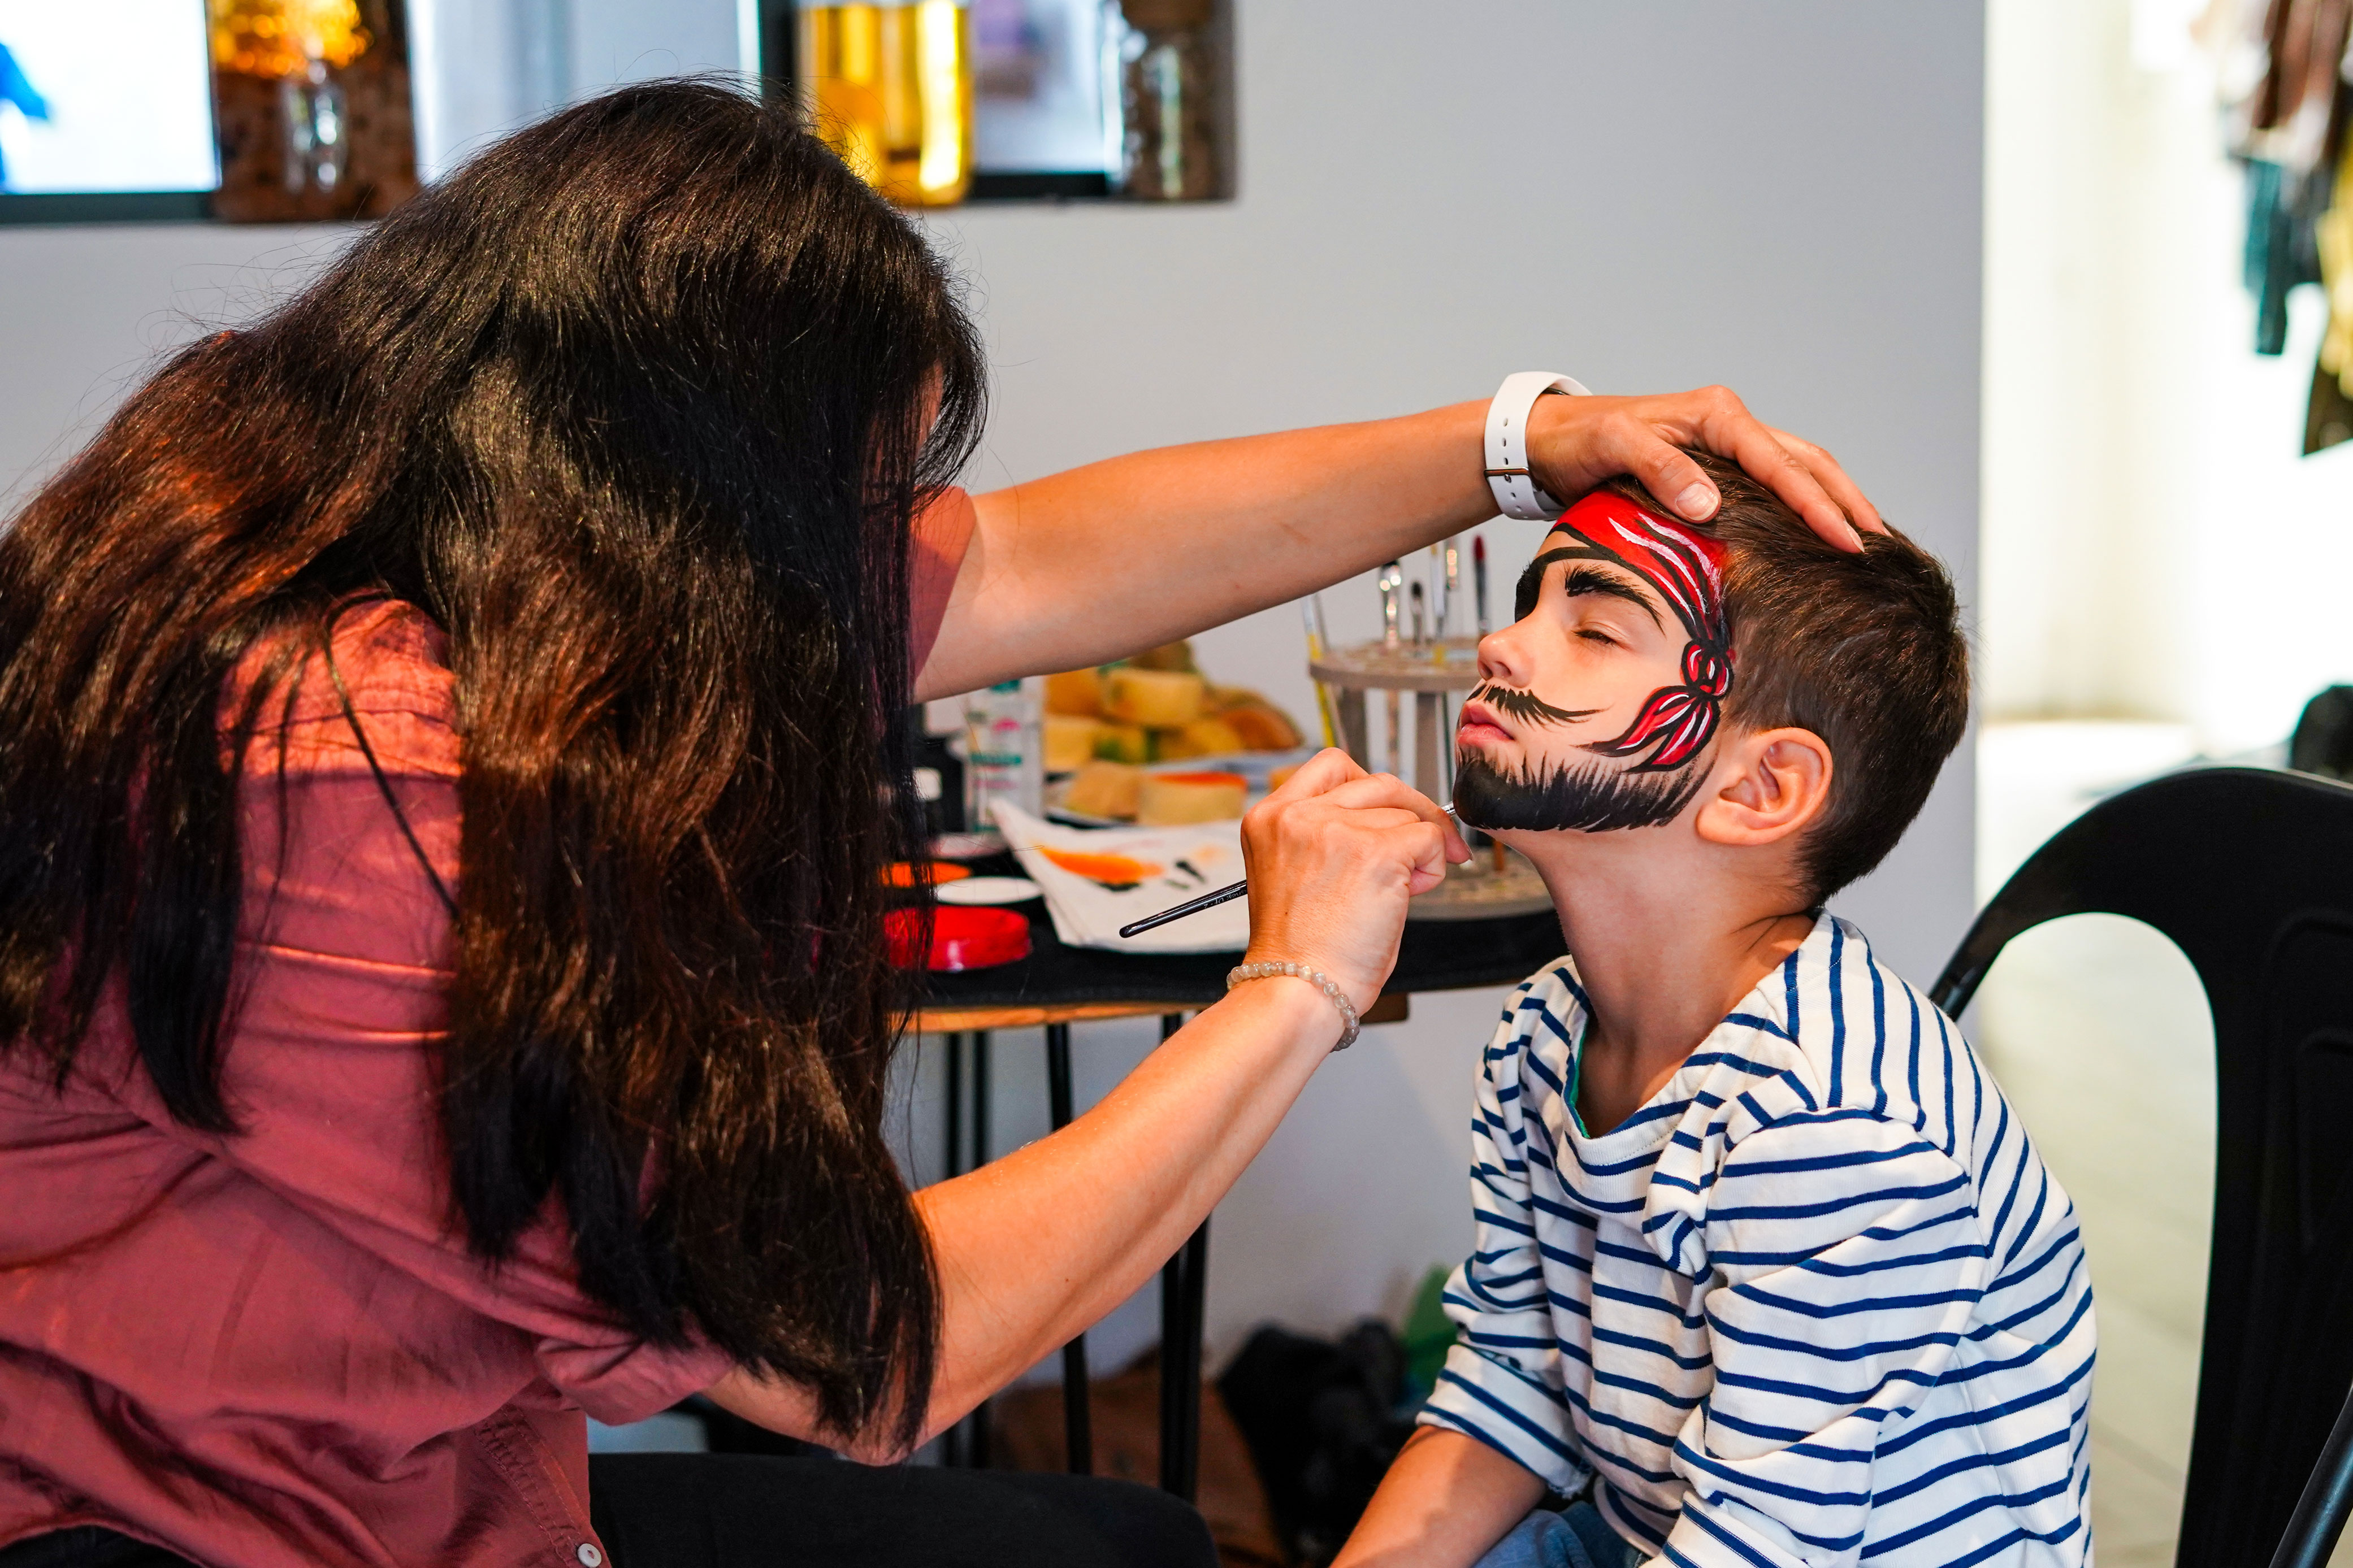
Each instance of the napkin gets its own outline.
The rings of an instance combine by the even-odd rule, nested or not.
[[[1064,944],[1134,953],[1183,954],[1238,952],[1247,947],[1250,931],[1247,896],[1130,939],[1118,936],[1119,928],[1243,877],[1239,819],[1176,827],[1090,829],[1051,825],[1001,800],[994,805],[995,821],[1028,875],[1042,888],[1057,935]]]

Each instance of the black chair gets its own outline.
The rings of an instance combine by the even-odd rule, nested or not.
[[[2326,689],[2313,698],[2304,709],[2289,742],[2288,765],[2294,769],[2340,780],[2353,780],[2353,687],[2336,685]]]
[[[2039,848],[1981,913],[1934,989],[1935,1001],[1957,1016],[2007,941],[2033,925],[2069,914],[2106,911],[2140,921],[2170,938],[2194,966],[2211,1007],[2217,1051],[2218,1159],[2202,1361],[2176,1568],[2321,1568],[2344,1525],[2353,1490],[2353,787],[2292,773],[2212,768],[2168,775],[2099,803]]]

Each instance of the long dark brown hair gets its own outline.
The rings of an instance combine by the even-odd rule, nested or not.
[[[254,326],[198,342],[167,362],[0,537],[0,1041],[66,1076],[106,986],[121,984],[143,1066],[183,1123],[233,1136],[238,1115],[222,1093],[246,858],[235,802],[246,749],[296,661],[280,657],[222,734],[224,680],[258,640],[315,650],[354,595],[385,595],[416,604],[448,633],[462,745],[460,870],[439,1100],[455,1211],[473,1248],[494,1260],[560,1196],[585,1288],[639,1334],[668,1343],[698,1332],[746,1364],[806,1384],[835,1428],[914,1433],[934,1368],[938,1296],[928,1243],[881,1132],[888,1065],[904,1017],[885,956],[881,868],[907,849],[908,563],[911,517],[969,456],[983,416],[983,360],[945,271],[915,231],[783,113],[712,84],[660,83],[610,93],[510,137],[362,237],[319,282]]]

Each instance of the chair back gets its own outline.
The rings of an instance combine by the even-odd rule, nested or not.
[[[1980,914],[1933,991],[1939,1006],[1957,1016],[2008,940],[2059,916],[2102,911],[2138,920],[2171,939],[2194,966],[2211,1008],[2217,1056],[2218,1151],[2203,1349],[2177,1568],[2258,1568],[2269,1563],[2353,1381],[2353,787],[2285,772],[2211,768],[2168,775],[2100,802],[2040,847]]]

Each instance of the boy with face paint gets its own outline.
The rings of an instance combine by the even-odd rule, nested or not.
[[[1797,519],[1737,471],[1702,457],[1725,501],[1708,525],[1687,525],[1629,482],[1594,492],[1561,516],[1521,582],[1514,624],[1487,637],[1458,734],[1457,812],[1529,858],[1552,892],[1570,953],[1519,987],[1482,1060],[1473,1121],[1475,1250],[1448,1285],[1447,1310],[1461,1328],[1439,1386],[1337,1565],[1620,1568],[1660,1558],[1686,1568],[1951,1568],[1978,1564],[2072,1568],[2089,1562],[2086,1440],[2094,1321],[2073,1210],[1960,1032],[1821,904],[1882,858],[1916,812],[1967,721],[1968,664],[1950,581],[1901,534],[1871,537],[1860,556],[1815,546]]]

